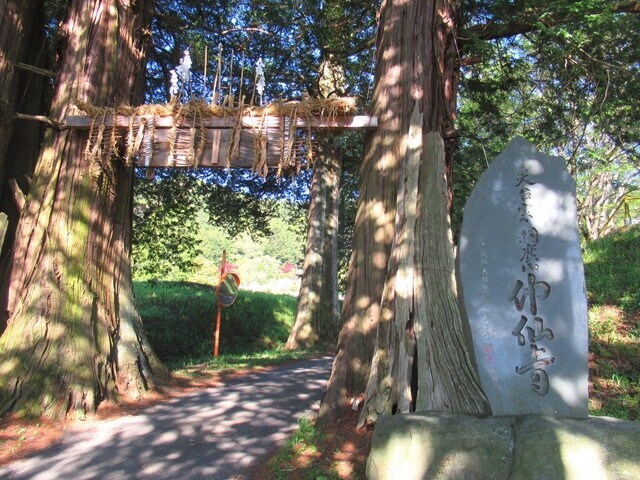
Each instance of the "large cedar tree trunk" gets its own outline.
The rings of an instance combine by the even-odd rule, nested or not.
[[[18,62],[39,67],[44,66],[46,55],[44,47],[43,6],[41,0],[0,0],[0,250],[0,278],[4,277],[8,257],[13,241],[14,233],[21,211],[23,193],[28,190],[30,177],[33,172],[38,155],[41,133],[41,123],[14,119],[16,112],[35,115],[44,113],[43,101],[45,82],[45,77],[14,67]],[[0,333],[4,331],[6,319],[0,314]]]
[[[449,225],[448,172],[453,146],[448,137],[453,129],[458,81],[457,53],[455,45],[456,19],[455,3],[448,0],[383,0],[381,7],[377,46],[376,82],[373,99],[373,114],[379,118],[379,128],[366,138],[361,174],[362,179],[348,286],[343,309],[343,326],[330,380],[320,411],[320,422],[336,419],[350,406],[364,405],[360,423],[375,421],[378,416],[412,409],[485,413],[489,411],[488,403],[480,387],[468,353],[456,297],[452,242]]]
[[[309,223],[302,279],[295,322],[286,344],[286,349],[308,348],[317,342],[334,343],[340,328],[340,317],[338,296],[337,273],[338,260],[337,255],[339,217],[340,183],[342,160],[337,138],[325,136],[319,140],[318,157],[315,162],[312,180],[308,222]]]
[[[70,413],[81,415],[94,410],[101,400],[122,395],[137,397],[166,377],[166,372],[149,347],[133,299],[130,264],[130,225],[133,171],[116,157],[92,162],[85,155],[86,135],[76,130],[47,133],[16,237],[7,304],[8,326],[0,341],[0,415],[10,411],[61,418]],[[63,119],[70,104],[77,101],[107,107],[130,102],[143,67],[153,0],[72,0],[63,30],[66,45],[52,105],[52,117]]]

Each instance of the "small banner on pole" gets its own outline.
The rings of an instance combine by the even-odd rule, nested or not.
[[[236,300],[240,283],[240,279],[238,275],[234,273],[226,273],[226,249],[223,253],[220,277],[216,290],[216,294],[218,305],[215,331],[214,336],[214,358],[218,357],[220,336],[221,314],[223,308],[231,306]]]

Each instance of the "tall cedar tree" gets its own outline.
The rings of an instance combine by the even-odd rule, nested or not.
[[[304,264],[295,321],[286,344],[287,349],[295,350],[301,347],[308,348],[318,341],[328,344],[334,343],[340,329],[340,318],[338,292],[338,241],[340,186],[340,180],[342,168],[342,155],[337,141],[325,135],[318,140],[318,154],[314,164],[308,218],[308,230]]]
[[[448,0],[384,0],[381,6],[377,45],[377,61],[372,113],[378,117],[380,128],[368,135],[365,142],[359,203],[354,236],[354,245],[343,311],[343,324],[330,381],[320,411],[320,422],[334,420],[352,404],[365,400],[360,423],[375,421],[379,416],[397,411],[422,410],[486,413],[490,410],[469,357],[456,298],[453,250],[449,225],[448,167],[451,163],[453,122],[455,113],[459,66],[455,40],[457,21],[456,3]]]
[[[117,158],[91,163],[85,155],[86,135],[76,130],[47,132],[26,204],[18,228],[11,271],[8,281],[8,326],[0,341],[0,414],[12,411],[56,418],[93,411],[101,400],[124,395],[138,397],[168,375],[149,347],[133,299],[130,265],[131,205],[133,171]],[[65,46],[51,109],[53,118],[62,120],[70,106],[77,101],[108,107],[136,101],[148,42],[148,28],[154,0],[71,0],[62,31]]]

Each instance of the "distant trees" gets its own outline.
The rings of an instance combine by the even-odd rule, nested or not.
[[[196,177],[167,169],[159,170],[153,174],[158,178],[148,179],[141,174],[137,175],[132,216],[133,227],[132,232],[133,252],[135,260],[134,269],[138,274],[153,273],[158,277],[165,276],[173,267],[192,272],[194,266],[194,258],[198,251],[197,230],[197,213],[202,210],[204,203],[199,181]]]
[[[539,148],[567,159],[572,174],[577,181],[580,224],[584,238],[588,240],[601,236],[614,224],[608,220],[621,196],[638,185],[638,171],[640,167],[637,97],[640,87],[637,59],[640,54],[638,25],[640,9],[638,2],[575,1],[569,2],[559,1],[547,6],[533,2],[510,4],[506,2],[467,2],[469,8],[461,9],[463,25],[459,44],[470,64],[462,67],[460,109],[457,125],[461,136],[454,169],[458,213],[478,174],[515,134],[521,134],[537,144]]]

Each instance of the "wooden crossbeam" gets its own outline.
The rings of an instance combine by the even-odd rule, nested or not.
[[[197,159],[190,158],[189,149],[192,145],[190,128],[194,126],[193,118],[185,118],[176,125],[174,117],[168,116],[129,116],[117,115],[100,119],[99,123],[108,128],[113,127],[124,130],[132,128],[135,132],[144,124],[145,137],[140,143],[145,147],[137,157],[138,167],[161,168],[165,167],[192,168],[196,166],[200,168],[250,168],[254,167],[255,137],[258,128],[266,140],[267,163],[262,168],[281,168],[281,154],[282,118],[275,116],[260,117],[242,116],[238,158],[228,163],[227,150],[237,118],[232,116],[226,117],[207,117],[202,119],[202,123],[196,122],[196,129],[204,125],[204,147]],[[307,118],[299,117],[295,118],[295,128],[301,130],[307,129],[336,131],[353,130],[373,130],[377,128],[377,118],[363,115],[347,115],[328,118],[311,117]],[[94,120],[90,116],[67,116],[64,126],[71,129],[89,130]],[[285,131],[289,131],[291,119],[285,117]],[[305,145],[294,145],[293,149],[304,149]]]
[[[350,115],[331,118],[319,118],[315,117],[307,118],[300,117],[296,118],[296,128],[305,129],[305,128],[335,130],[376,130],[378,123],[376,117],[361,115]],[[259,127],[279,129],[281,124],[281,117],[269,116],[263,121],[262,117],[256,116],[242,116],[242,126],[248,128],[259,128]],[[236,122],[236,117],[229,116],[227,117],[209,117],[203,118],[203,127],[217,129],[228,129],[233,128]],[[153,118],[155,128],[172,128],[175,123],[174,117],[168,116],[135,116],[134,121],[134,126],[140,125],[142,119],[149,120]],[[67,116],[64,124],[67,128],[86,129],[90,128],[93,121],[93,117],[83,116]],[[114,119],[116,128],[130,128],[131,116],[118,115],[114,117],[105,117],[104,126],[112,127]],[[191,119],[187,118],[177,124],[177,128],[189,128],[194,125]]]

